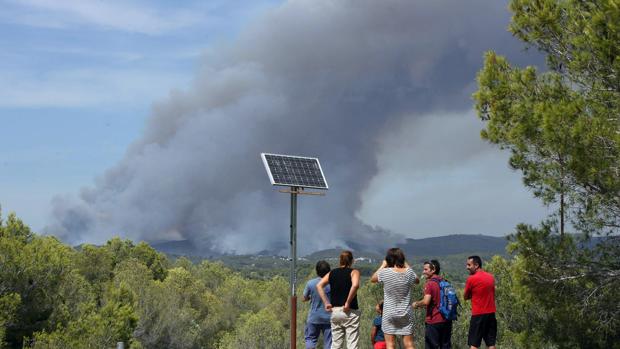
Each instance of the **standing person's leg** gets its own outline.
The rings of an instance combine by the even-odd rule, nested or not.
[[[397,336],[385,333],[384,332],[384,336],[386,343],[386,348],[389,349],[395,349],[396,347],[396,337]]]
[[[451,349],[451,339],[452,325],[452,321],[448,321],[448,322],[443,323],[440,329],[439,334],[440,335],[439,342],[439,348],[442,349]]]
[[[403,342],[404,346],[405,349],[415,349],[415,344],[413,335],[405,335],[401,338],[403,338]]]
[[[347,349],[358,349],[359,345],[359,336],[360,314],[360,310],[350,310],[347,316],[347,320],[345,326],[346,335]]]
[[[325,349],[330,349],[332,344],[332,338],[331,329],[331,325],[329,324],[323,324],[322,326],[323,330],[324,346]]]
[[[481,346],[482,338],[482,315],[477,315],[471,317],[469,329],[468,340],[468,344],[470,347],[470,349],[477,349]]]
[[[497,332],[497,325],[496,318],[494,313],[490,314],[485,314],[485,322],[483,338],[485,343],[489,349],[495,349],[496,340]]]
[[[342,307],[332,307],[331,324],[331,332],[332,340],[331,349],[345,349],[345,330],[344,326],[345,316],[344,312],[342,311]]]
[[[430,324],[425,324],[425,349],[436,349],[440,348],[439,333],[438,326]]]
[[[305,343],[306,349],[312,349],[316,348],[318,340],[318,338],[320,334],[320,329],[318,325],[317,324],[307,323],[304,331]]]

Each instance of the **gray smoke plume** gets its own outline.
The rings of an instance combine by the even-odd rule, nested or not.
[[[124,158],[76,198],[60,197],[53,201],[53,220],[45,231],[71,242],[100,241],[116,235],[145,240],[188,239],[206,251],[243,253],[264,250],[280,251],[288,247],[289,196],[278,192],[271,187],[259,156],[263,152],[319,157],[330,187],[325,197],[299,197],[299,249],[303,252],[332,247],[383,248],[400,237],[383,229],[366,225],[356,217],[361,195],[377,171],[377,146],[382,137],[403,119],[438,111],[470,112],[472,103],[470,96],[475,87],[475,73],[481,68],[483,51],[493,49],[518,61],[526,56],[520,52],[522,46],[505,29],[509,21],[506,4],[500,1],[324,0],[290,0],[252,23],[235,40],[205,56],[199,73],[187,91],[173,91],[169,98],[156,104],[143,136],[129,148]]]

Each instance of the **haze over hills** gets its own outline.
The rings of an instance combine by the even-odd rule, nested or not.
[[[506,255],[506,249],[507,241],[505,237],[496,237],[481,235],[470,235],[457,234],[430,238],[416,239],[406,239],[404,243],[393,244],[403,249],[408,261],[417,272],[421,272],[421,265],[423,261],[430,259],[438,259],[442,267],[442,273],[458,284],[464,283],[467,275],[464,268],[464,262],[467,256],[478,255],[482,257],[483,261],[488,261],[493,255]],[[214,254],[212,250],[201,250],[187,240],[175,241],[151,243],[154,248],[169,255],[173,259],[180,256],[185,256],[196,263],[205,258],[212,261],[218,261],[250,278],[257,278],[268,279],[275,275],[287,276],[289,272],[290,264],[287,252],[280,252],[265,250],[258,253],[249,255],[235,254]],[[319,260],[327,260],[332,266],[338,264],[338,257],[343,247],[336,246],[332,248],[317,251],[299,258],[298,271],[301,278],[312,274],[314,263]],[[375,250],[361,249],[355,249],[355,244],[351,243],[357,267],[364,277],[369,277],[384,257],[385,251],[378,246]]]
[[[504,237],[497,237],[481,235],[473,235],[456,234],[444,236],[420,239],[407,239],[405,244],[397,244],[407,255],[414,256],[442,256],[466,253],[471,253],[496,254],[503,255],[506,253],[507,239]]]
[[[507,241],[505,237],[497,237],[482,235],[473,235],[456,234],[451,235],[419,239],[406,239],[405,243],[395,244],[398,247],[402,248],[406,255],[412,258],[419,256],[429,257],[430,256],[445,256],[449,255],[475,253],[487,255],[502,255],[506,254],[506,250]],[[154,248],[162,252],[173,255],[180,255],[209,258],[210,257],[218,257],[211,251],[202,251],[192,244],[187,240],[174,241],[151,243]],[[305,256],[306,259],[313,260],[337,257],[342,247],[336,247],[318,251]],[[382,258],[384,251],[375,251],[355,250],[357,257],[364,257],[374,259]],[[278,255],[269,251],[262,251],[256,255]]]

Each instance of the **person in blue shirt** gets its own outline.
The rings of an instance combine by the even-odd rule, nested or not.
[[[331,348],[332,337],[331,334],[331,326],[330,322],[331,314],[325,310],[324,305],[316,287],[318,283],[323,277],[329,273],[331,269],[329,263],[323,260],[317,262],[315,269],[318,277],[310,280],[306,285],[303,294],[303,302],[310,301],[310,308],[307,319],[305,330],[305,343],[307,349],[312,349],[316,348],[320,334],[323,333],[324,343],[324,348]],[[330,292],[330,288],[328,284],[324,289],[329,300]]]
[[[371,329],[371,342],[374,349],[386,349],[386,344],[383,332],[381,326],[382,321],[383,305],[383,301],[381,301],[376,305],[375,309],[378,314],[373,321],[373,325]]]

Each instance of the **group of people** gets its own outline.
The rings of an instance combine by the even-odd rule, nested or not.
[[[396,337],[401,335],[405,349],[415,349],[413,333],[414,309],[425,308],[425,349],[440,349],[451,348],[452,319],[446,319],[440,310],[442,291],[439,286],[443,279],[440,274],[440,264],[436,259],[423,262],[423,274],[426,281],[424,288],[424,298],[413,302],[412,286],[419,283],[420,279],[406,261],[403,251],[398,248],[390,248],[380,266],[370,279],[374,283],[383,283],[384,299],[375,306],[378,315],[373,321],[370,339],[375,349],[395,349]],[[320,334],[323,334],[324,348],[338,349],[343,348],[357,349],[359,342],[360,311],[358,306],[357,291],[360,285],[360,272],[352,267],[354,261],[352,252],[345,250],[339,255],[339,267],[334,269],[325,261],[319,261],[316,265],[317,277],[309,281],[304,290],[303,297],[304,301],[310,301],[310,308],[305,329],[305,342],[308,349],[316,348]],[[482,259],[478,256],[469,256],[466,261],[466,267],[470,275],[465,283],[464,298],[472,301],[472,310],[468,338],[470,349],[480,348],[483,340],[488,348],[495,349],[497,328],[495,298],[495,281],[493,275],[482,269]]]

